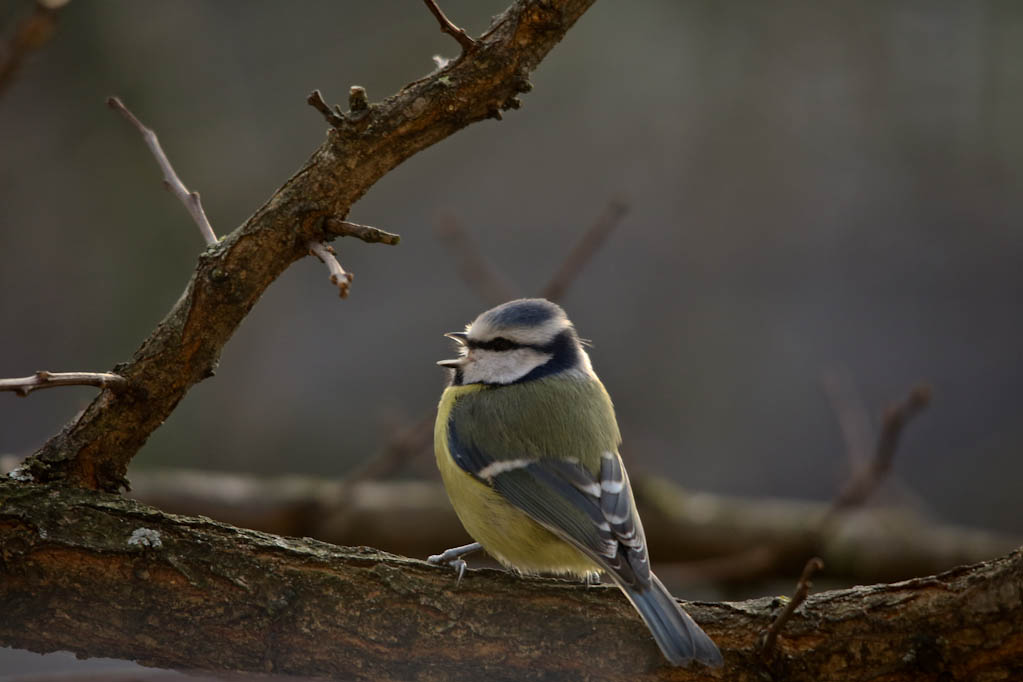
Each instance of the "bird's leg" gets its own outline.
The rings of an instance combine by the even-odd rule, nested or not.
[[[596,586],[601,584],[601,573],[598,571],[591,571],[587,572],[583,579],[584,584],[588,587]]]
[[[427,562],[436,565],[448,565],[455,569],[457,576],[456,585],[460,584],[462,578],[466,569],[467,565],[462,557],[483,549],[481,543],[476,542],[448,549],[440,554],[428,556]]]

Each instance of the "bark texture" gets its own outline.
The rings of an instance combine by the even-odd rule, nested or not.
[[[164,422],[191,386],[214,373],[222,348],[269,284],[294,261],[308,254],[308,244],[337,237],[331,228],[377,180],[410,156],[477,120],[500,116],[501,110],[519,107],[517,95],[532,88],[527,77],[594,0],[589,0],[519,0],[497,19],[469,54],[427,77],[411,83],[391,97],[346,116],[304,166],[239,228],[202,252],[197,267],[181,298],[129,361],[112,369],[129,382],[126,391],[103,390],[82,414],[68,424],[27,461],[24,470],[37,481],[61,481],[78,486],[113,491],[128,485],[125,476],[129,461],[157,427]]]
[[[450,571],[366,548],[348,548],[248,531],[202,518],[172,516],[114,494],[3,481],[0,492],[0,645],[43,651],[66,649],[84,656],[119,656],[157,667],[279,673],[358,680],[701,680],[912,680],[1023,680],[1023,555],[1018,550],[1005,557],[926,578],[812,595],[785,626],[776,649],[763,661],[756,652],[758,638],[780,609],[780,600],[767,598],[743,602],[684,605],[721,647],[727,664],[721,671],[667,668],[642,623],[616,589],[518,577],[499,571],[471,571],[457,588]]]
[[[769,547],[781,557],[766,575],[792,581],[807,558],[816,554],[825,559],[827,579],[850,583],[886,582],[935,573],[1002,555],[1023,544],[1023,538],[979,529],[938,524],[901,509],[871,508],[852,513],[822,541],[814,531],[817,521],[828,513],[829,504],[804,501],[732,497],[689,490],[659,477],[634,477],[632,483],[659,576],[670,583],[719,581],[728,577],[728,566],[721,568],[722,557],[740,557],[752,547]],[[349,487],[347,481],[295,476],[264,478],[242,474],[178,469],[139,471],[132,476],[133,498],[172,513],[208,516],[238,526],[284,535],[311,536],[340,545],[368,545],[407,556],[422,557],[470,541],[439,484],[425,481],[363,481]]]

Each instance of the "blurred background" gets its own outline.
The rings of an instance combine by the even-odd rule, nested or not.
[[[617,199],[629,210],[562,299],[617,406],[629,471],[658,474],[692,489],[739,496],[830,500],[849,475],[848,443],[837,418],[844,406],[874,417],[920,382],[934,387],[934,401],[905,431],[893,470],[900,491],[933,520],[1023,534],[1019,500],[1023,438],[1023,4],[1009,0],[867,2],[718,0],[597,2],[535,73],[522,110],[472,126],[400,165],[354,206],[349,219],[402,234],[399,247],[335,241],[342,264],[356,275],[350,297],[341,302],[318,260],[305,258],[273,284],[226,347],[216,377],[196,386],[134,460],[129,474],[167,467],[341,478],[434,408],[445,378],[434,362],[452,353],[443,332],[459,329],[490,303],[458,276],[457,259],[436,233],[445,216],[454,217],[522,296],[539,292],[579,238]],[[0,99],[0,377],[24,376],[38,369],[103,371],[128,358],[182,292],[204,244],[182,206],[162,188],[158,169],[138,135],[103,103],[115,93],[155,132],[186,186],[198,191],[218,235],[237,228],[322,142],[326,124],[303,100],[316,87],[330,103],[345,102],[349,85],[363,85],[374,102],[434,69],[432,55],[457,56],[457,47],[418,1],[216,2],[74,1],[61,10],[52,39],[27,59]],[[0,394],[0,455],[27,456],[92,399],[94,388],[62,388],[21,398]],[[444,0],[446,14],[475,36],[508,0]],[[33,4],[6,0],[0,6],[5,38]],[[433,478],[430,457],[420,457],[403,476]]]

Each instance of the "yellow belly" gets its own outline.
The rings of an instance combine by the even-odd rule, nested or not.
[[[435,429],[435,451],[439,470],[452,505],[467,532],[492,556],[506,566],[523,573],[534,574],[538,573],[582,576],[600,570],[589,558],[533,520],[524,512],[505,501],[502,496],[461,469],[450,456],[447,445],[447,424],[451,409],[459,396],[478,390],[486,390],[482,385],[450,386],[441,397]]]

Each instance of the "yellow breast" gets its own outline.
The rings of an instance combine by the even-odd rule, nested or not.
[[[449,386],[441,396],[435,426],[435,452],[438,466],[452,506],[469,535],[479,542],[489,554],[505,565],[524,573],[541,573],[583,576],[599,569],[589,558],[533,520],[524,512],[507,502],[500,494],[462,470],[452,458],[449,450],[447,429],[452,410],[457,400],[469,394],[489,389],[480,383],[463,386]]]

